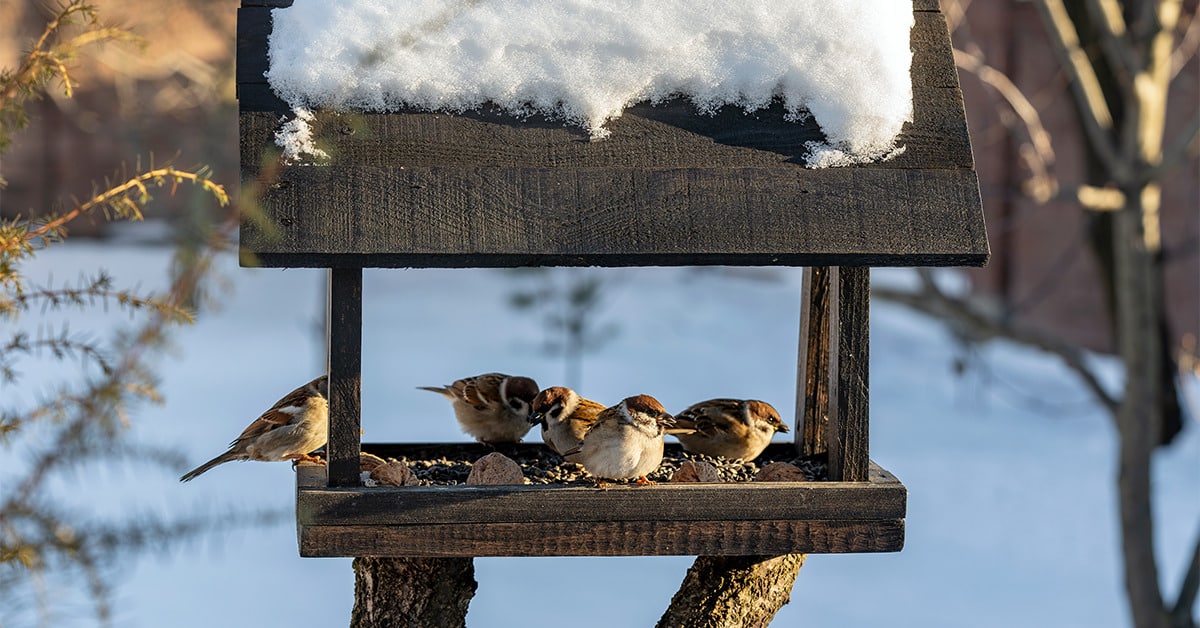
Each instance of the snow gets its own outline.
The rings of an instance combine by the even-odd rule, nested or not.
[[[283,149],[281,157],[285,163],[305,162],[305,155],[316,161],[327,161],[330,157],[327,152],[317,147],[314,140],[311,124],[315,118],[311,112],[303,107],[293,109],[293,119],[284,121],[276,136],[276,144]]]
[[[951,369],[960,351],[944,329],[901,308],[876,302],[872,307],[871,456],[909,487],[906,548],[895,554],[810,556],[776,625],[978,627],[1026,625],[1099,628],[1129,625],[1122,592],[1113,483],[1115,437],[1107,419],[1063,368],[1038,354],[1000,343],[982,351],[988,367],[956,378]],[[112,470],[86,491],[99,507],[171,514],[276,509],[286,514],[278,525],[229,531],[184,544],[162,556],[141,558],[117,591],[116,626],[210,627],[216,610],[230,625],[346,625],[352,602],[353,580],[349,559],[299,559],[292,518],[294,477],[287,464],[230,463],[184,485],[168,473]],[[789,409],[794,392],[800,271],[777,269],[778,281],[754,281],[715,271],[650,268],[604,270],[617,277],[601,317],[620,324],[620,334],[586,360],[583,388],[596,399],[617,399],[631,392],[651,392],[672,409],[717,394],[757,397]],[[531,375],[545,386],[561,378],[562,365],[537,351],[544,336],[537,320],[504,304],[518,282],[501,270],[368,270],[364,279],[364,438],[369,441],[454,441],[462,438],[446,400],[415,388],[493,369]],[[218,264],[231,285],[220,308],[177,336],[174,351],[160,361],[166,405],[146,407],[133,418],[137,438],[185,448],[192,466],[214,455],[276,398],[320,372],[324,348],[317,325],[324,303],[324,270],[239,269],[231,255]],[[686,557],[476,559],[479,588],[467,620],[472,627],[573,625],[581,627],[653,626],[692,561]],[[1200,514],[1200,426],[1192,423],[1177,444],[1159,456],[1155,469],[1158,556],[1168,595],[1174,595]],[[43,252],[26,270],[31,278],[68,277],[100,263],[123,285],[161,286],[171,254],[167,249],[73,243]],[[56,372],[48,365],[27,370],[23,390],[39,390]],[[117,311],[71,327],[101,329],[127,319]],[[904,281],[905,271],[874,272],[874,281]],[[1112,361],[1097,360],[1115,378]],[[0,386],[6,404],[14,390]]]
[[[860,0],[856,2],[827,2],[823,0],[556,0],[431,0],[400,2],[385,0],[298,0],[289,8],[274,10],[267,77],[274,90],[293,107],[391,111],[404,107],[459,112],[491,103],[515,115],[543,113],[583,127],[596,139],[609,134],[604,125],[631,104],[686,95],[702,113],[730,104],[754,112],[779,97],[792,118],[812,115],[829,140],[811,145],[810,167],[873,161],[894,154],[896,136],[912,114],[909,33],[914,22],[911,0]]]

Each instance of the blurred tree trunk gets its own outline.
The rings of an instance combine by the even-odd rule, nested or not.
[[[1106,292],[1115,346],[1124,368],[1120,393],[1107,390],[1078,347],[1014,323],[1012,312],[990,310],[965,298],[944,294],[926,274],[919,292],[908,295],[885,289],[875,292],[960,324],[977,340],[1001,336],[1054,353],[1073,369],[1112,415],[1119,442],[1116,478],[1126,592],[1133,624],[1140,628],[1195,627],[1191,606],[1200,587],[1200,540],[1174,604],[1165,603],[1155,551],[1152,500],[1152,458],[1158,446],[1168,444],[1182,428],[1182,412],[1177,387],[1178,367],[1171,349],[1166,313],[1165,271],[1160,228],[1161,183],[1169,172],[1187,160],[1200,132],[1200,112],[1192,112],[1189,121],[1167,135],[1167,106],[1175,75],[1195,53],[1196,4],[1189,1],[1190,37],[1180,27],[1184,0],[1034,0],[1069,86],[1089,162],[1084,185],[1072,192],[1093,226],[1091,244],[1101,269],[1098,287]],[[1053,164],[1053,150],[1032,103],[1011,80],[985,64],[979,53],[956,50],[957,65],[996,89],[1017,116],[1028,137],[1019,154],[1047,153],[1041,164]],[[1050,172],[1051,185],[1021,186],[1044,203],[1060,188]],[[947,15],[963,17],[967,2],[943,0]],[[1047,173],[1032,169],[1031,182]],[[966,32],[966,50],[977,50]]]

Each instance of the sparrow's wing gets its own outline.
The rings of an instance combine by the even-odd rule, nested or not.
[[[271,408],[254,421],[231,443],[231,447],[245,441],[253,439],[269,431],[288,424],[296,417],[313,394],[313,390],[317,388],[324,377],[320,377],[296,389],[281,399]]]
[[[584,425],[590,426],[594,424],[602,411],[607,407],[602,404],[585,398],[581,398],[574,412],[569,419],[573,422],[577,422]]]
[[[501,384],[506,375],[498,373],[488,373],[456,381],[452,386],[456,391],[459,397],[472,406],[480,407],[499,402],[499,392]]]
[[[715,436],[720,430],[728,430],[732,421],[737,421],[740,414],[740,400],[732,399],[715,399],[695,404],[676,416],[677,427],[693,427],[700,435],[710,437]]]

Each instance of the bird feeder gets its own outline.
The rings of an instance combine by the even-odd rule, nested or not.
[[[237,75],[243,186],[261,191],[260,215],[242,222],[240,251],[256,266],[330,268],[328,341],[330,420],[327,466],[302,465],[298,471],[297,510],[300,553],[304,556],[758,555],[899,551],[903,545],[907,491],[897,478],[868,459],[868,356],[869,268],[876,266],[982,266],[989,256],[980,197],[947,26],[935,0],[915,0],[911,42],[914,115],[898,140],[907,150],[889,161],[853,167],[808,170],[798,163],[807,141],[823,137],[816,124],[787,121],[780,105],[747,116],[730,106],[708,117],[682,101],[634,106],[608,125],[612,136],[593,143],[563,124],[484,110],[455,115],[414,111],[382,113],[315,111],[312,125],[316,138],[334,156],[327,166],[280,165],[270,160],[281,115],[289,110],[265,81],[272,8],[288,6],[292,0],[243,1],[239,10]],[[452,448],[490,450],[479,444],[361,444],[360,403],[362,268],[375,267],[651,266],[776,265],[804,267],[794,444],[772,444],[800,455],[827,455],[827,481],[587,487],[553,485],[365,487],[360,482],[359,451],[416,458]]]

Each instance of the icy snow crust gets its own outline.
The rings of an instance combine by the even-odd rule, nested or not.
[[[829,145],[811,146],[810,165],[833,165],[878,159],[895,151],[895,138],[912,115],[909,34],[914,21],[911,0],[443,0],[296,0],[291,8],[274,10],[267,77],[277,93],[294,107],[389,111],[405,108],[461,112],[490,102],[515,115],[543,113],[583,127],[596,139],[609,134],[603,125],[634,103],[686,96],[704,113],[731,103],[753,112],[779,96],[791,117],[799,119],[810,113],[828,137]]]

